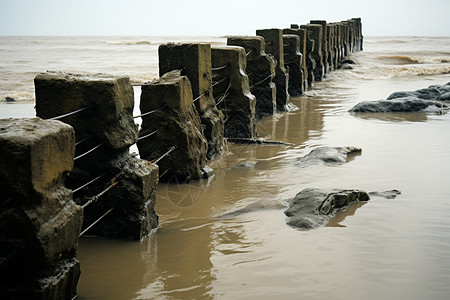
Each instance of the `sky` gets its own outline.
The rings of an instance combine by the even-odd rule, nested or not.
[[[286,28],[293,24],[305,24],[314,18],[334,22],[356,17],[362,17],[363,35],[372,36],[450,36],[450,0],[444,0],[274,0],[270,1],[264,0],[226,0],[222,1],[212,0],[79,0],[0,0],[0,35],[73,35],[77,36],[98,35],[167,36],[211,36],[234,35],[254,35],[256,29],[271,28]]]

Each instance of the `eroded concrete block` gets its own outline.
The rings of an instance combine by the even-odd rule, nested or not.
[[[281,29],[262,29],[256,31],[256,35],[263,37],[266,43],[265,48],[266,53],[273,55],[277,62],[275,70],[275,77],[272,79],[276,86],[276,96],[277,110],[282,111],[288,110],[288,106],[290,97],[288,90],[289,74],[287,70],[285,69],[284,64],[283,37],[282,38],[283,33]]]
[[[263,37],[259,36],[236,36],[227,38],[227,45],[231,45],[243,47],[246,50],[247,60],[246,72],[249,78],[250,84],[250,91],[256,97],[255,112],[256,119],[260,119],[266,116],[273,115],[276,110],[276,87],[272,80],[275,75],[276,62],[273,56],[265,53],[265,41]]]
[[[45,297],[49,294],[59,298],[71,299],[76,293],[76,286],[80,272],[78,263],[75,256],[83,216],[81,208],[72,201],[72,192],[64,187],[63,183],[67,175],[72,168],[75,138],[73,128],[59,121],[47,121],[36,118],[32,119],[4,119],[0,120],[0,243],[0,298],[11,299],[54,299]]]
[[[300,46],[300,40],[298,36],[293,34],[283,34],[284,52],[284,56],[285,66],[289,73],[289,81],[288,90],[290,95],[296,97],[301,95],[303,91],[303,82],[302,61],[303,57],[299,50]]]
[[[225,137],[232,138],[251,138],[256,137],[256,124],[255,111],[256,97],[250,92],[249,79],[245,72],[246,68],[246,53],[244,48],[237,46],[228,46],[224,47],[212,47],[212,61],[214,72],[214,81],[221,83],[214,86],[213,90],[215,99],[217,100],[217,106],[223,113],[225,117]]]
[[[132,85],[128,76],[119,76],[104,74],[90,74],[55,72],[48,72],[37,75],[34,80],[36,99],[36,116],[46,119],[58,116],[84,108],[92,107],[75,115],[69,116],[61,120],[75,128],[78,141],[90,135],[95,135],[104,143],[117,150],[125,149],[137,142],[137,127],[134,123],[133,117],[134,97]]]
[[[325,20],[312,20],[311,19],[310,24],[317,24],[322,26],[322,37],[321,41],[322,57],[324,68],[324,73],[329,73],[329,65],[328,61],[329,57],[328,38],[327,23]]]
[[[308,78],[307,61],[307,57],[311,55],[307,51],[307,31],[304,29],[300,29],[298,25],[292,23],[291,28],[283,29],[283,34],[293,34],[298,36],[299,38],[299,50],[302,55],[301,67],[303,79],[302,88],[303,91],[307,91],[306,90],[308,86]],[[297,28],[292,28],[293,25],[296,25]]]
[[[175,70],[183,70],[190,81],[192,88],[192,93],[195,100],[195,106],[200,116],[202,124],[204,125],[204,134],[208,142],[208,151],[207,156],[209,160],[222,152],[223,148],[224,126],[223,114],[217,109],[212,91],[211,49],[210,44],[178,44],[168,43],[160,46],[158,51],[159,55],[159,72],[161,77],[168,72]]]
[[[206,165],[206,158],[208,147],[207,141],[203,134],[202,124],[198,113],[193,104],[193,98],[190,81],[186,76],[181,76],[179,71],[173,71],[164,75],[159,79],[151,84],[142,87],[140,107],[143,113],[150,111],[158,110],[151,114],[143,117],[142,127],[139,134],[142,139],[138,141],[138,146],[141,157],[151,161],[160,157],[171,147],[176,147],[167,157],[158,162],[160,174],[166,173],[161,180],[168,179],[176,176],[179,182],[202,179],[201,169]],[[156,133],[148,137],[144,137],[155,131]]]
[[[314,46],[311,50],[311,57],[315,60],[315,65],[313,69],[314,81],[321,81],[323,77],[324,72],[324,68],[322,50],[322,26],[315,24],[309,24],[307,25],[301,25],[301,28],[306,29],[308,33],[308,38],[314,41]]]

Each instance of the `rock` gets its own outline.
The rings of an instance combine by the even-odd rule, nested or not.
[[[301,157],[297,159],[296,164],[304,167],[317,164],[342,164],[348,161],[350,156],[361,155],[363,149],[349,146],[345,147],[326,147],[320,147],[313,149],[310,153],[305,156]]]
[[[242,162],[232,168],[238,169],[239,168],[251,168],[255,166],[256,164],[256,162],[244,161],[246,162]]]
[[[359,190],[321,189],[307,188],[297,194],[294,198],[287,201],[288,205],[288,209],[284,211],[285,215],[288,217],[287,224],[293,227],[303,230],[307,230],[322,226],[328,223],[338,210],[346,208],[350,204],[357,201],[368,201],[370,198],[366,192]]]
[[[341,62],[341,64],[348,64],[352,65],[356,64],[356,62],[350,59],[343,59]]]
[[[397,197],[397,196],[401,194],[401,191],[394,189],[392,190],[384,191],[380,192],[374,191],[376,192],[369,192],[368,194],[371,196],[384,197],[382,198],[393,199]]]
[[[347,63],[343,63],[345,64],[342,64],[337,68],[345,70],[350,70],[354,69],[352,65]]]
[[[441,95],[438,99],[438,100],[445,101],[450,101],[450,92],[448,92],[446,93]]]
[[[278,201],[270,200],[259,200],[248,205],[243,208],[230,212],[221,215],[216,218],[231,218],[244,214],[256,211],[264,210],[275,209],[285,208],[285,205]]]
[[[16,100],[10,97],[6,97],[5,100],[7,102],[15,102]]]
[[[395,98],[391,100],[365,101],[359,103],[349,110],[349,112],[356,113],[403,113],[424,112],[441,113],[448,110],[449,108],[447,105],[441,102],[432,100],[425,100],[414,97],[408,96],[410,97],[399,98]]]

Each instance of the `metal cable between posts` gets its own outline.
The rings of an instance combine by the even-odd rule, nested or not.
[[[169,150],[160,157],[157,159],[153,161],[151,162],[155,164],[156,164],[165,157],[169,154],[174,150],[177,148],[174,146],[173,146],[169,148]]]
[[[110,209],[94,222],[90,225],[84,230],[79,234],[79,238],[80,237],[84,234],[91,228],[107,215],[115,208],[112,208]]]
[[[197,97],[198,98],[193,99],[193,103],[198,100],[207,93],[205,92],[203,93]]]
[[[212,88],[213,87],[230,78],[230,76],[228,76],[212,84]]]
[[[250,51],[246,53],[246,57],[247,56],[253,51],[253,49],[251,50]]]
[[[95,202],[99,200],[98,199],[111,189],[117,185],[118,181],[117,181],[120,176],[126,171],[124,170],[123,170],[117,174],[110,182],[110,185],[98,194],[89,198],[91,199],[89,200],[84,204],[82,206],[83,209]]]
[[[219,105],[229,94],[228,92],[231,86],[231,81],[230,81],[228,86],[227,88],[221,97],[220,96],[216,103],[216,105]]]
[[[225,64],[225,65],[218,67],[213,67],[212,70],[213,71],[221,70],[226,68],[230,66],[230,64]]]
[[[149,137],[153,135],[166,126],[167,124],[159,128],[148,134],[138,138],[138,140],[141,140]]]
[[[83,111],[91,108],[95,106],[94,105],[90,105],[90,106],[85,107],[68,113],[58,116],[50,118],[48,119],[51,120],[58,120],[66,117],[72,115],[76,114]]]
[[[92,180],[81,186],[73,190],[72,192],[75,193],[80,190],[91,184],[99,179],[105,175],[107,173],[104,173],[100,175]]]
[[[254,88],[255,86],[260,84],[270,78],[274,76],[274,74],[271,74],[262,80],[250,86],[250,89]]]
[[[136,116],[133,116],[134,119],[137,118],[149,115],[150,114],[154,113],[165,108],[166,107],[168,106],[166,105],[163,106],[157,109],[144,113],[141,114]]]
[[[74,157],[74,161],[92,152],[97,149],[104,144],[102,143],[96,146],[84,153],[76,157]]]

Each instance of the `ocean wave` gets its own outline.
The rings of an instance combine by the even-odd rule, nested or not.
[[[450,56],[419,56],[397,55],[386,55],[384,56],[380,56],[377,58],[384,60],[388,60],[393,62],[397,64],[426,64],[435,63],[433,64],[440,63],[450,63]]]
[[[108,44],[119,45],[153,45],[154,43],[150,41],[142,40],[138,41],[106,41],[104,42]]]
[[[6,97],[14,99],[16,101],[34,101],[35,97],[35,94],[31,92],[19,91],[13,91],[9,92],[6,92],[0,93],[0,101],[2,102],[6,101]]]

